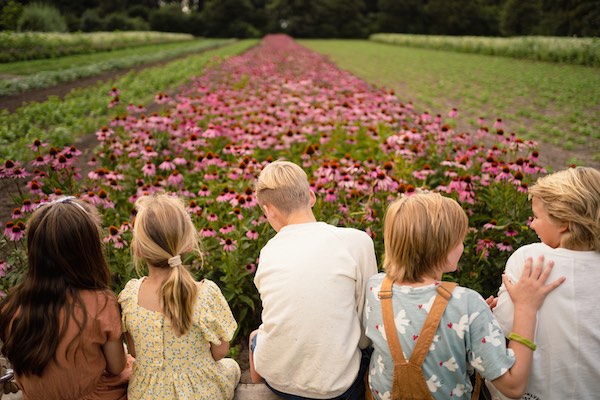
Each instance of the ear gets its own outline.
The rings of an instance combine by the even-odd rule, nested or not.
[[[275,210],[270,204],[263,204],[262,207],[264,213],[267,218],[269,218],[273,217]]]
[[[568,222],[561,222],[558,227],[558,229],[561,234],[565,233],[569,231],[569,227]]]
[[[311,190],[309,192],[309,206],[312,208],[314,205],[316,201],[316,197],[315,193]]]

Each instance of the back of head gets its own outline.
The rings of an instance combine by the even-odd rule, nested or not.
[[[270,204],[274,206],[282,212],[288,215],[294,211],[306,207],[310,208],[310,188],[308,182],[307,175],[300,166],[288,161],[279,160],[269,164],[263,168],[256,183],[256,195],[258,203],[262,205],[266,204]]]
[[[165,268],[170,270],[168,277],[162,286],[162,303],[165,316],[170,320],[175,331],[179,335],[186,333],[192,325],[193,308],[197,291],[196,282],[183,264],[181,258],[182,254],[193,252],[200,254],[197,231],[185,208],[184,204],[180,199],[164,194],[140,197],[136,202],[135,206],[137,211],[133,228],[132,252],[137,266],[142,262],[156,268]]]
[[[67,324],[60,324],[60,315],[65,312],[67,321],[73,314],[75,305],[85,308],[78,293],[80,289],[99,290],[109,289],[110,273],[103,253],[99,220],[94,208],[72,197],[63,197],[42,205],[30,216],[27,226],[28,270],[23,283],[14,289],[3,302],[0,320],[0,332],[4,344],[3,351],[12,363],[17,374],[40,374],[53,356]],[[83,313],[83,320],[77,322],[81,329],[87,322],[86,314]],[[18,312],[19,318],[13,319]]]
[[[560,246],[569,249],[584,249],[600,252],[600,171],[587,167],[577,167],[564,170],[542,177],[533,185],[529,189],[529,195],[540,200],[550,217],[559,222],[568,223],[568,231],[563,235]]]
[[[468,219],[464,211],[455,200],[443,196],[438,193],[424,192],[401,197],[390,204],[386,212],[384,223],[384,269],[387,275],[394,281],[421,282],[424,277],[432,277],[442,268],[447,261],[448,254],[456,246],[463,241],[468,229]]]

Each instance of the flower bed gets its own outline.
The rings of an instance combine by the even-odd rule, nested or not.
[[[254,179],[267,162],[282,157],[303,165],[318,199],[314,209],[318,220],[365,230],[374,238],[379,261],[382,256],[382,219],[387,203],[396,196],[423,188],[441,191],[459,201],[471,219],[459,272],[448,277],[488,295],[499,286],[504,263],[512,249],[536,239],[527,225],[530,217],[526,188],[544,169],[536,164],[535,144],[504,133],[500,120],[488,128],[483,120],[475,133],[458,132],[453,129],[459,112],[453,109],[445,116],[421,113],[386,89],[376,88],[339,69],[323,57],[300,46],[287,36],[273,34],[245,53],[210,68],[174,97],[159,93],[156,99],[165,108],[158,114],[146,115],[143,107],[121,105],[118,88],[107,95],[117,114],[109,126],[99,127],[93,169],[85,179],[77,180],[79,151],[75,147],[55,148],[37,141],[32,148],[39,155],[28,166],[9,160],[0,169],[0,179],[24,179],[28,182],[13,193],[17,207],[4,229],[3,245],[13,250],[1,265],[0,289],[7,291],[21,278],[25,270],[23,233],[27,216],[37,205],[61,193],[76,194],[101,209],[115,291],[135,275],[128,250],[132,204],[141,195],[165,190],[186,198],[190,214],[200,230],[205,260],[187,260],[199,276],[215,280],[230,303],[244,336],[258,324],[260,304],[252,281],[260,249],[274,234],[256,203],[253,191]]]

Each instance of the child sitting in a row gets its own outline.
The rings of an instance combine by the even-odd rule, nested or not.
[[[197,230],[179,199],[164,194],[139,198],[135,204],[137,213],[133,225],[132,252],[137,265],[145,263],[149,276],[129,281],[119,296],[124,328],[130,353],[136,357],[128,390],[128,399],[232,399],[235,388],[240,378],[240,368],[233,359],[225,358],[237,324],[225,299],[216,284],[209,280],[195,281],[184,264],[184,256],[190,253],[200,254]]]

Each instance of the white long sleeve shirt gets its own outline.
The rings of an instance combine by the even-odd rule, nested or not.
[[[350,228],[340,228],[321,222],[312,222],[285,226],[262,249],[254,282],[260,294],[263,310],[254,357],[255,369],[272,387],[284,393],[319,399],[333,398],[344,393],[357,378],[361,356],[360,349],[367,347],[369,343],[362,327],[362,312],[364,304],[366,280],[377,272],[377,264],[372,240],[365,232]]]
[[[600,290],[598,285],[600,281],[600,253],[592,251],[574,251],[562,248],[554,249],[542,243],[536,243],[519,248],[507,261],[506,272],[513,283],[519,280],[526,258],[531,256],[535,262],[539,255],[544,255],[546,261],[554,260],[554,267],[547,281],[551,282],[564,275],[567,279],[562,285],[548,295],[538,313],[535,340],[538,349],[534,352],[531,375],[524,399],[555,400],[571,399],[586,400],[598,399],[600,395]],[[514,312],[514,306],[504,285],[500,288],[497,307],[493,310],[506,336],[511,332]]]

